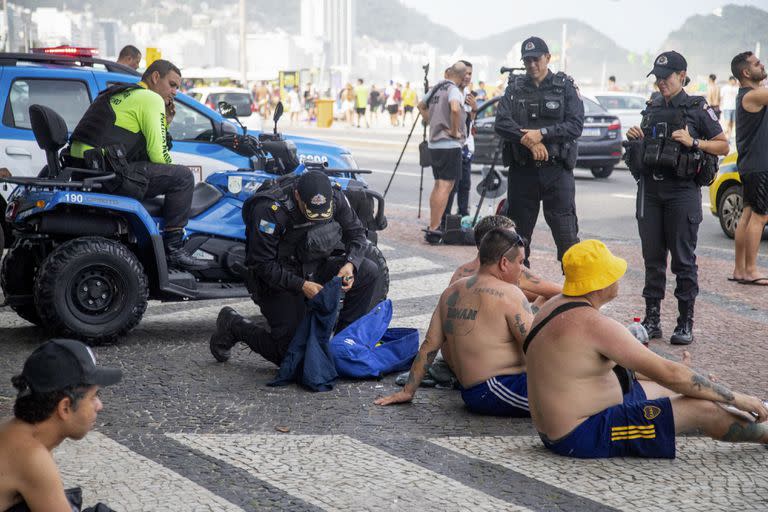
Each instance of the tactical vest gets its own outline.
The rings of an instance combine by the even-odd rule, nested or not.
[[[311,273],[336,250],[343,250],[342,239],[342,228],[333,218],[322,221],[308,221],[288,226],[278,245],[278,260],[281,264],[297,269],[301,268],[302,272],[305,276]],[[292,175],[286,179],[282,179],[262,187],[243,204],[243,218],[246,223],[252,222],[251,211],[257,202],[267,199],[279,204],[288,211],[291,218],[301,215],[293,196],[294,185],[298,177]]]
[[[511,113],[513,120],[524,129],[537,129],[550,126],[557,123],[562,123],[565,119],[565,91],[568,75],[562,72],[557,72],[554,76],[550,84],[542,85],[538,88],[529,83],[527,75],[511,75],[506,93],[511,96]],[[572,169],[575,164],[577,153],[575,140],[563,143],[553,142],[545,142],[550,159],[559,161],[568,169]],[[509,142],[504,144],[502,157],[504,165],[510,165],[514,163],[521,165],[527,165],[533,163],[530,151],[518,143]]]
[[[430,142],[438,142],[444,140],[457,140],[450,137],[451,119],[451,109],[449,99],[449,93],[452,87],[456,87],[454,83],[446,80],[436,86],[434,91],[429,99],[428,106],[429,110]],[[460,111],[459,129],[460,137],[457,142],[462,145],[465,143],[467,135],[466,111],[462,108]]]
[[[689,110],[700,108],[704,99],[698,96],[690,96],[677,107],[667,105],[661,95],[649,101],[647,108],[642,113],[641,128],[644,135],[642,140],[626,145],[627,151],[625,159],[632,173],[637,177],[644,175],[652,176],[656,180],[671,178],[695,181],[698,186],[710,185],[717,172],[717,157],[696,149],[689,148],[671,138],[672,132],[685,128],[688,124]],[[694,138],[699,134],[693,133]]]
[[[110,87],[100,93],[86,112],[71,135],[70,141],[78,141],[96,148],[102,148],[116,144],[122,144],[125,149],[128,162],[149,161],[149,157],[146,150],[146,140],[142,132],[134,133],[116,125],[116,115],[110,104],[112,97],[120,93],[143,88],[136,84],[118,84]]]

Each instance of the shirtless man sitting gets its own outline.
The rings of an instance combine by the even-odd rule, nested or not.
[[[539,296],[548,299],[560,293],[563,289],[558,284],[539,277],[524,267],[522,271],[518,285],[530,302],[534,302]],[[479,250],[481,240],[488,231],[495,228],[500,228],[515,231],[515,222],[502,215],[494,215],[482,218],[475,227],[474,234],[476,244]],[[451,284],[459,279],[473,275],[477,272],[480,265],[479,252],[474,259],[460,266],[454,273],[450,280]]]
[[[569,457],[594,458],[635,456],[661,458],[675,458],[675,434],[702,431],[712,438],[723,441],[768,443],[768,429],[763,423],[768,417],[768,410],[760,399],[730,390],[724,385],[713,382],[684,365],[664,359],[639,343],[623,325],[601,314],[598,310],[617,296],[620,279],[626,271],[626,261],[613,255],[601,241],[585,240],[571,247],[564,255],[562,261],[565,277],[563,294],[548,301],[536,316],[533,327],[525,343],[531,416],[545,446],[555,453]],[[623,390],[617,378],[616,365],[643,375],[641,382],[630,375]]]
[[[525,241],[515,232],[498,228],[489,231],[482,240],[479,251],[480,267],[474,275],[456,281],[443,292],[432,318],[424,341],[412,365],[409,378],[402,391],[374,400],[378,406],[411,401],[428,368],[441,348],[446,362],[456,376],[462,387],[462,397],[469,410],[481,414],[520,417],[528,417],[527,387],[522,344],[533,317],[528,301],[516,284],[522,273]]]
[[[46,342],[35,350],[25,362],[22,373],[12,378],[12,382],[18,393],[14,406],[14,418],[0,425],[0,510],[8,512],[15,511],[70,512],[79,509],[79,488],[75,494],[65,490],[51,451],[66,439],[80,440],[93,428],[98,412],[103,408],[98,393],[100,387],[117,383],[122,377],[122,370],[96,366],[92,351],[79,341],[59,339]],[[112,510],[100,504],[94,510]]]

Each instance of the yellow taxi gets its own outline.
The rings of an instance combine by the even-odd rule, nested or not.
[[[736,227],[741,216],[743,207],[742,187],[737,168],[737,152],[732,152],[721,161],[719,171],[714,181],[709,188],[711,213],[719,219],[722,230],[729,238],[734,238]]]

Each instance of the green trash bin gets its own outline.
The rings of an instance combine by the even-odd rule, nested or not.
[[[317,109],[317,126],[319,127],[328,128],[332,126],[333,122],[333,109],[334,99],[319,99],[316,101]]]

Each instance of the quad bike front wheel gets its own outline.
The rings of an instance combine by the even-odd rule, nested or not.
[[[117,241],[99,237],[84,237],[71,240],[58,247],[46,258],[41,267],[34,288],[35,303],[40,317],[47,328],[56,334],[76,337],[92,344],[110,342],[127,333],[139,323],[147,307],[148,291],[147,277],[141,264],[133,253],[124,245]]]

